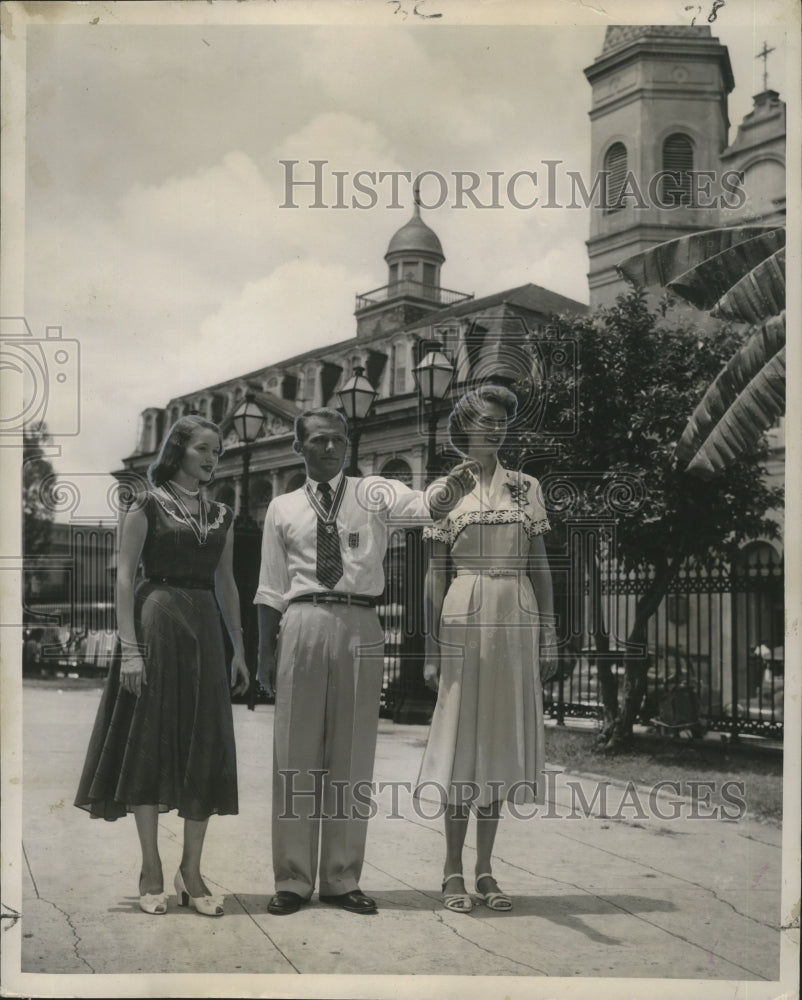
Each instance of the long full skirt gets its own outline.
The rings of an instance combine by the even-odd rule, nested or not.
[[[213,592],[144,583],[136,594],[137,639],[145,645],[146,682],[139,698],[120,688],[120,648],[115,653],[97,714],[74,804],[89,811],[92,816],[115,821],[136,805],[157,805],[161,812],[176,809],[181,817],[200,821],[214,814],[232,814],[238,811],[237,774],[232,709],[220,615]]]

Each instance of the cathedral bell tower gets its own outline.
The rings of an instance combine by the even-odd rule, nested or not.
[[[721,169],[719,157],[727,145],[729,122],[726,102],[734,84],[727,48],[711,35],[710,26],[608,26],[601,54],[584,72],[592,87],[591,126],[591,181],[602,180],[591,202],[590,237],[587,242],[590,267],[588,275],[591,305],[610,304],[627,286],[614,267],[618,262],[663,241],[721,224]]]

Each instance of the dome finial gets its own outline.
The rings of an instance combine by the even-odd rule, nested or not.
[[[421,207],[420,184],[416,177],[413,187],[413,216],[395,234],[390,241],[385,259],[390,255],[402,253],[406,255],[430,255],[439,259],[439,264],[445,260],[439,239],[432,229],[422,220],[420,211]]]

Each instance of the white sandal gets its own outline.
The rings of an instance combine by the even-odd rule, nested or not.
[[[449,880],[456,878],[463,878],[463,874],[458,872],[445,877],[442,884],[443,900],[446,909],[459,913],[468,913],[472,910],[473,904],[472,898],[467,892],[445,893],[445,887]]]
[[[487,872],[476,875],[476,893],[482,899],[489,909],[497,911],[508,911],[512,909],[512,901],[510,897],[499,889],[494,890],[484,893],[479,889],[478,883],[483,878],[492,878],[495,882],[495,878],[491,873]]]
[[[174,880],[174,885],[180,907],[188,907],[190,903],[199,914],[215,917],[224,915],[223,899],[209,894],[197,897],[191,896],[185,886],[182,873],[179,867]]]
[[[165,892],[157,893],[141,893],[141,887],[142,877],[140,874],[140,888],[139,905],[141,910],[147,914],[156,915],[166,914],[167,910],[167,897]]]

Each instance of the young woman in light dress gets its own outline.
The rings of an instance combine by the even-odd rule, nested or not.
[[[553,593],[542,535],[550,528],[536,479],[502,467],[497,459],[517,404],[515,395],[504,387],[487,385],[464,395],[451,413],[449,427],[453,445],[473,463],[474,484],[448,516],[424,532],[433,539],[425,595],[427,630],[424,677],[438,695],[415,792],[418,797],[438,797],[445,808],[445,856],[442,891],[446,908],[468,914],[474,905],[464,883],[462,857],[471,809],[476,813],[475,894],[492,910],[507,911],[514,905],[492,874],[491,858],[503,802],[543,803],[544,740],[542,682],[556,667],[556,640],[553,622]]]

